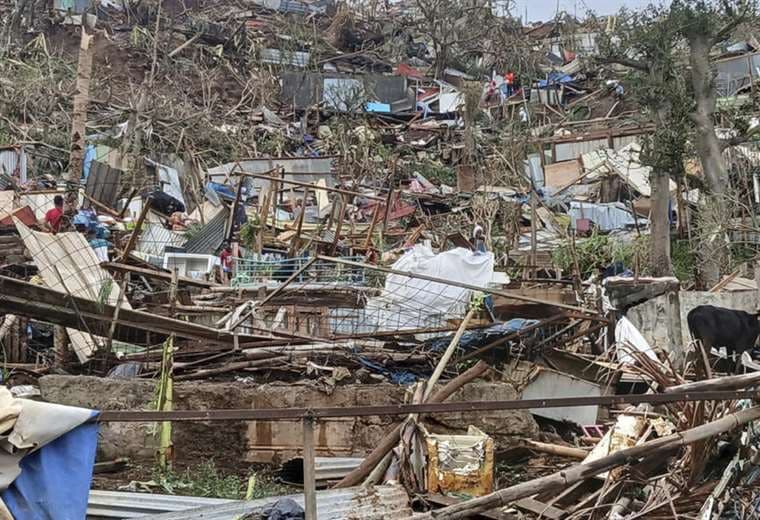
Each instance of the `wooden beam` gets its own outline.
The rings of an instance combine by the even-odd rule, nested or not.
[[[105,304],[74,296],[68,296],[64,293],[11,278],[0,276],[0,313],[12,313],[47,322],[89,332],[98,336],[107,336],[111,322],[117,310],[114,305]],[[115,338],[128,337],[124,329],[131,329],[143,335],[146,331],[165,335],[175,333],[178,337],[220,344],[233,344],[233,333],[226,331],[141,311],[121,308],[117,320],[118,326],[114,334]],[[240,335],[240,341],[271,340],[269,336]]]
[[[144,203],[141,211],[136,222],[127,244],[120,257],[119,261],[123,261],[130,256],[129,255],[134,248],[138,239],[142,225],[146,217],[152,202],[152,200],[149,196]]]
[[[121,273],[133,273],[170,283],[172,279],[171,273],[128,265],[123,263],[109,262],[104,262],[99,265],[112,272]],[[220,285],[215,283],[182,276],[178,276],[178,281],[180,285],[184,285],[202,288],[206,288],[219,287]]]
[[[304,182],[291,180],[287,180],[283,178],[273,177],[266,175],[256,173],[246,172],[236,172],[239,175],[268,180],[273,183],[276,182],[298,186],[317,190],[321,190],[336,193],[353,196],[357,196],[377,201],[384,202],[385,198],[338,188],[332,188]]]

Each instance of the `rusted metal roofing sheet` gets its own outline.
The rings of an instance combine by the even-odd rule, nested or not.
[[[303,507],[303,494],[284,497],[273,497],[252,501],[235,501],[182,510],[176,509],[177,503],[171,505],[176,508],[164,514],[142,514],[138,516],[133,514],[130,505],[137,512],[146,510],[151,501],[151,495],[130,493],[131,497],[121,498],[95,496],[91,492],[87,518],[142,518],[156,520],[232,520],[242,515],[261,512],[268,506],[282,498],[291,498]],[[391,518],[402,518],[410,516],[409,498],[405,490],[400,485],[383,485],[367,489],[353,488],[317,491],[317,517],[321,520],[347,520],[360,518],[366,520],[383,520]],[[182,500],[190,501],[193,497],[186,497]]]

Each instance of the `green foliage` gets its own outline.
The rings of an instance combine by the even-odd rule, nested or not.
[[[452,186],[456,186],[457,178],[456,173],[453,168],[433,161],[413,162],[409,167],[410,171],[417,172],[434,184],[444,184]]]
[[[697,259],[696,253],[692,249],[688,240],[673,240],[671,243],[671,256],[673,272],[676,277],[682,282],[694,282],[696,269]]]
[[[239,233],[240,241],[246,248],[251,249],[255,248],[258,233],[260,225],[258,218],[249,218],[249,220],[241,226]]]
[[[594,273],[597,268],[607,266],[615,262],[622,261],[626,267],[631,268],[635,265],[637,253],[641,266],[645,264],[647,249],[647,237],[642,236],[631,242],[625,242],[606,235],[602,235],[595,232],[590,237],[583,239],[576,239],[576,253],[581,276],[587,277]],[[567,239],[565,243],[556,249],[553,254],[553,261],[557,266],[566,271],[573,271],[573,259],[571,239]]]
[[[248,478],[242,478],[237,475],[225,474],[218,468],[212,459],[201,463],[180,473],[170,470],[154,472],[153,481],[160,486],[163,493],[191,496],[223,498],[237,500],[244,499],[248,485]],[[288,487],[275,482],[271,474],[262,471],[250,473],[255,479],[255,485],[250,499],[255,499],[284,494],[289,491]]]
[[[99,289],[98,297],[96,302],[98,307],[102,310],[108,302],[110,296],[113,288],[113,280],[109,278],[104,280]]]
[[[204,226],[197,222],[188,225],[184,235],[187,240],[191,240],[194,237],[202,230]]]

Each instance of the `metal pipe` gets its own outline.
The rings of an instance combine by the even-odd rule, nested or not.
[[[154,422],[163,421],[286,420],[301,419],[308,415],[317,418],[331,418],[377,416],[395,416],[413,414],[469,412],[504,410],[522,410],[526,409],[575,407],[601,405],[606,406],[643,403],[658,404],[677,402],[710,401],[754,399],[760,394],[760,390],[746,390],[742,391],[722,391],[682,392],[670,394],[634,394],[599,396],[585,396],[543,399],[455,402],[372,406],[305,408],[198,410],[177,410],[164,412],[150,411],[103,411],[95,420],[99,422]]]

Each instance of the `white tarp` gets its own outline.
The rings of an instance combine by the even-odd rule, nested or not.
[[[105,304],[115,305],[119,299],[120,289],[109,272],[101,267],[98,257],[83,235],[77,232],[68,232],[53,234],[33,231],[19,221],[14,219],[21,237],[30,253],[42,279],[48,287],[57,291],[93,301],[101,301]],[[69,328],[67,331],[73,348],[81,363],[87,361],[103,339],[91,335],[79,330]],[[132,309],[126,300],[121,303],[124,308]]]
[[[471,291],[460,287],[391,273],[386,279],[384,289],[381,295],[368,301],[366,307],[368,318],[377,323],[377,330],[415,329],[425,327],[440,326],[447,318],[461,318],[466,311]],[[464,248],[458,248],[436,254],[428,247],[423,245],[416,245],[392,265],[394,270],[424,275],[486,288],[493,277],[494,259],[493,252],[477,253]]]
[[[615,334],[615,341],[618,347],[617,354],[619,362],[625,364],[633,364],[636,362],[632,355],[626,350],[633,348],[641,352],[654,361],[658,361],[656,354],[652,348],[633,323],[624,316],[616,323]]]

